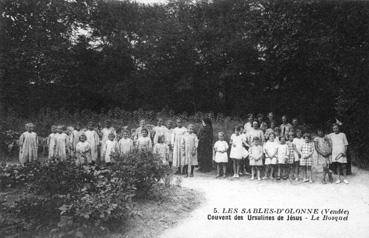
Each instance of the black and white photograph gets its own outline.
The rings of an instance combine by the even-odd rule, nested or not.
[[[234,238],[348,238],[369,238],[369,1],[339,0],[0,0],[0,238]]]

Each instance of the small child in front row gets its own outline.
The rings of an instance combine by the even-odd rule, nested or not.
[[[169,165],[169,147],[165,142],[165,137],[162,135],[157,137],[157,143],[154,145],[153,150],[153,154],[159,157],[161,161],[162,161],[164,165]]]
[[[156,156],[161,160],[164,165],[168,165],[169,167],[169,156],[170,150],[168,145],[165,140],[165,136],[163,135],[161,135],[157,137],[157,144],[156,142],[153,148],[153,152],[154,156]],[[170,185],[170,179],[169,175],[170,175],[169,171],[168,171],[163,178],[165,185]]]
[[[289,155],[289,149],[287,143],[286,145],[286,140],[285,136],[281,136],[279,140],[280,140],[280,144],[278,145],[277,156],[277,161],[278,171],[277,180],[282,179],[280,178],[287,179],[285,176],[285,165]]]
[[[232,134],[230,142],[231,146],[230,157],[232,159],[233,163],[233,171],[234,173],[233,178],[239,178],[240,164],[241,159],[242,161],[243,156],[243,152],[244,146],[243,148],[244,139],[242,135],[241,136],[241,132],[243,129],[242,125],[241,126],[235,127],[235,132],[236,133]]]
[[[217,173],[216,178],[220,177],[221,175],[221,170],[223,173],[223,178],[227,177],[226,176],[226,169],[228,161],[228,156],[227,152],[229,148],[228,144],[224,139],[224,132],[219,132],[218,135],[218,140],[219,141],[215,142],[213,150],[214,154],[214,156],[213,157],[216,164],[217,169]]]
[[[261,180],[260,173],[261,168],[263,164],[263,160],[262,162],[263,156],[263,147],[261,146],[261,142],[260,138],[256,137],[255,137],[252,145],[249,149],[249,155],[250,161],[249,161],[252,171],[251,169],[252,174],[251,175],[251,179],[254,180],[255,178],[255,173],[256,171],[258,181],[259,180]]]
[[[102,151],[103,151],[102,159],[104,160],[107,165],[110,165],[112,162],[112,158],[118,151],[118,147],[117,143],[115,139],[115,135],[114,133],[110,133],[108,136],[108,140],[103,144],[104,147]]]
[[[308,182],[312,183],[312,158],[314,150],[314,145],[311,141],[311,137],[310,134],[306,133],[305,133],[303,137],[304,138],[304,142],[302,145],[301,154],[300,165],[304,175],[304,179],[303,182]]]
[[[61,161],[65,161],[67,158],[68,142],[68,137],[66,133],[64,133],[64,126],[62,125],[58,125],[57,128],[57,132],[54,137],[55,142],[54,149],[54,157],[59,160]]]
[[[85,164],[90,163],[92,162],[91,153],[91,149],[90,145],[87,141],[87,138],[85,134],[81,134],[79,137],[79,141],[76,145],[76,165],[81,165]]]
[[[297,181],[299,180],[300,168],[301,150],[303,143],[304,145],[304,140],[302,137],[302,131],[298,129],[296,131],[296,137],[294,137],[293,141],[295,153],[294,151],[294,173],[295,181]]]
[[[294,173],[294,169],[295,153],[295,144],[293,143],[294,135],[293,133],[289,133],[288,138],[287,144],[289,152],[288,158],[286,164],[286,176],[291,182],[294,178],[293,177]]]
[[[57,126],[56,125],[52,125],[51,128],[51,132],[47,138],[48,152],[48,158],[51,159],[54,157],[55,149],[55,140],[56,130]]]
[[[123,130],[122,137],[119,141],[118,144],[118,151],[120,155],[121,156],[125,156],[133,152],[134,150],[134,145],[133,141],[129,136],[129,131],[127,130]]]
[[[184,165],[183,170],[186,176],[187,177],[188,177],[188,173],[190,170],[190,177],[194,177],[194,170],[195,166],[198,166],[197,150],[198,144],[198,139],[195,133],[194,132],[194,127],[192,124],[188,125],[188,132],[183,135],[181,144],[182,158],[183,159],[182,164]]]
[[[136,143],[137,150],[140,152],[152,152],[152,142],[149,136],[149,133],[147,129],[145,128],[141,129],[141,135],[137,140]]]
[[[278,142],[275,141],[275,134],[273,133],[272,132],[269,136],[269,140],[264,144],[265,164],[265,169],[264,178],[262,179],[267,179],[269,174],[269,178],[273,180],[273,176],[274,172],[277,162],[277,156],[278,146]]]

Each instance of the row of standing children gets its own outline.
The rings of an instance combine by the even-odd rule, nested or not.
[[[244,167],[251,166],[252,178],[261,179],[262,167],[264,174],[264,179],[271,178],[277,173],[276,178],[288,178],[298,180],[301,171],[303,175],[303,182],[312,181],[312,158],[314,150],[323,165],[324,183],[326,175],[331,176],[330,164],[335,161],[338,175],[337,183],[341,182],[341,170],[343,174],[343,182],[348,183],[345,177],[347,159],[346,152],[348,143],[345,134],[339,131],[338,125],[333,125],[333,133],[325,136],[320,129],[313,143],[309,134],[302,135],[302,131],[298,126],[297,120],[293,120],[293,125],[287,124],[287,117],[282,116],[282,123],[280,127],[274,127],[275,123],[269,113],[269,129],[262,120],[253,121],[251,116],[244,127],[237,127],[230,141],[231,149],[229,155],[233,162],[234,177],[238,177]],[[87,129],[82,129],[78,124],[75,128],[69,127],[65,133],[63,126],[52,126],[52,133],[48,136],[49,158],[57,158],[64,161],[68,156],[75,158],[78,164],[95,162],[100,158],[107,163],[112,163],[112,154],[126,155],[135,150],[146,151],[151,151],[162,159],[166,163],[177,168],[176,174],[183,174],[193,176],[194,169],[198,164],[197,156],[198,138],[194,132],[194,128],[192,124],[185,128],[182,124],[181,119],[177,119],[175,129],[172,121],[168,121],[167,126],[163,126],[163,120],[159,118],[157,126],[153,128],[152,133],[146,128],[145,120],[140,120],[140,126],[132,134],[125,128],[118,134],[107,120],[106,125],[101,131],[95,129],[93,123],[88,123]],[[38,140],[32,123],[26,123],[26,131],[21,135],[19,157],[21,164],[37,159]],[[218,140],[214,146],[214,159],[217,165],[217,176],[225,176],[228,159],[228,144],[224,139],[224,133],[219,133]]]
[[[108,164],[113,162],[112,158],[114,154],[121,156],[127,155],[134,151],[148,152],[152,152],[162,160],[166,164],[178,168],[177,172],[189,176],[193,176],[194,172],[194,168],[198,165],[197,154],[198,139],[194,131],[194,127],[191,123],[186,129],[182,124],[182,119],[176,119],[176,127],[173,129],[173,123],[170,119],[165,127],[163,121],[160,117],[156,125],[151,132],[147,129],[145,120],[140,120],[140,125],[130,136],[130,131],[125,128],[118,134],[112,125],[110,121],[106,121],[105,127],[100,131],[95,129],[93,123],[89,122],[86,129],[82,129],[80,125],[74,127],[68,127],[66,131],[62,125],[51,127],[51,133],[48,137],[47,141],[48,147],[48,159],[54,158],[63,161],[70,157],[75,159],[77,164],[95,163],[99,159]],[[20,136],[20,163],[23,164],[37,159],[37,152],[38,144],[37,135],[34,131],[35,126],[31,123],[26,123],[26,131]]]
[[[224,132],[218,132],[218,140],[214,145],[214,160],[217,166],[217,177],[221,176],[226,177],[226,172],[228,160],[228,151],[233,167],[233,177],[237,178],[242,174],[241,170],[250,167],[251,171],[251,180],[256,179],[261,180],[261,173],[264,173],[263,179],[287,179],[299,181],[301,173],[303,181],[313,183],[312,176],[313,156],[316,162],[322,163],[323,173],[322,183],[326,183],[327,174],[330,182],[333,181],[331,166],[332,162],[336,163],[338,177],[336,183],[348,183],[346,176],[346,166],[347,160],[346,153],[348,144],[347,139],[345,134],[339,131],[339,125],[335,124],[332,126],[333,132],[328,135],[324,135],[323,130],[317,129],[317,135],[313,141],[310,133],[302,133],[302,127],[297,124],[297,120],[294,120],[293,126],[287,122],[287,116],[282,116],[282,123],[280,127],[274,127],[275,122],[269,123],[270,127],[264,126],[268,123],[261,123],[264,127],[263,129],[259,127],[260,120],[253,121],[253,117],[251,115],[245,126],[237,126],[234,131],[230,139],[230,147],[225,140]],[[341,176],[342,171],[343,179]]]

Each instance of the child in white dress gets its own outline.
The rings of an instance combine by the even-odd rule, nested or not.
[[[227,177],[226,176],[226,169],[228,161],[228,156],[227,152],[229,148],[228,144],[224,139],[224,132],[219,132],[218,135],[218,140],[214,145],[214,155],[213,157],[216,164],[217,169],[217,173],[216,178],[217,178],[221,176],[221,170],[223,173],[223,178]]]
[[[158,142],[154,145],[153,152],[154,155],[160,158],[164,165],[169,165],[169,147],[165,142],[165,138],[162,134],[162,136],[158,136],[157,141]]]
[[[83,132],[81,130],[81,126],[78,122],[77,124],[74,128],[73,133],[73,139],[72,148],[74,152],[75,154],[76,152],[76,146],[79,141],[80,141],[79,139]]]
[[[163,120],[162,118],[158,118],[157,124],[158,125],[154,127],[153,130],[154,135],[153,142],[154,146],[157,142],[158,144],[158,138],[161,136],[165,136],[165,135],[167,131],[168,130],[166,126],[163,125]]]
[[[250,165],[252,169],[251,179],[254,180],[255,178],[255,172],[257,175],[257,179],[260,180],[261,180],[260,175],[260,171],[263,164],[263,160],[262,162],[263,156],[263,148],[261,144],[261,139],[257,137],[255,139],[254,137],[254,142],[252,146],[250,147],[249,152],[250,161]]]
[[[230,146],[231,144],[230,158],[232,159],[233,163],[233,171],[234,173],[233,178],[237,178],[239,177],[240,163],[241,159],[242,161],[243,153],[243,145],[244,141],[241,132],[243,129],[243,127],[241,126],[235,128],[235,133],[231,135]]]
[[[104,151],[103,158],[103,159],[107,165],[110,165],[112,162],[112,157],[117,153],[118,149],[117,142],[116,142],[114,133],[110,133],[108,136],[108,140],[106,141],[104,145],[106,147],[101,151]]]
[[[194,127],[192,124],[188,125],[188,131],[182,138],[181,148],[182,154],[182,160],[181,164],[184,165],[183,170],[183,172],[186,176],[187,177],[189,173],[189,169],[190,171],[190,177],[194,177],[194,167],[198,165],[197,152],[198,143],[198,139],[195,133],[194,132]]]
[[[137,141],[141,136],[142,138],[143,133],[142,132],[143,129],[146,129],[147,133],[149,138],[151,138],[151,136],[149,130],[148,130],[146,125],[146,121],[145,119],[141,119],[139,123],[139,127],[136,129],[134,134],[131,135],[134,135],[134,142],[138,142]]]
[[[173,129],[171,143],[173,150],[173,166],[177,168],[177,170],[176,174],[181,174],[183,164],[181,164],[182,160],[183,153],[182,155],[181,148],[182,138],[187,131],[187,129],[186,128],[182,126],[182,121],[179,117],[176,122],[177,126],[177,127]]]
[[[128,130],[124,130],[122,134],[123,137],[119,140],[118,147],[118,149],[120,156],[125,156],[133,152],[134,150],[134,146],[133,141],[129,136],[129,132]]]
[[[85,164],[90,163],[92,162],[91,153],[91,149],[90,145],[87,141],[86,135],[85,134],[81,134],[79,138],[79,142],[76,145],[76,165],[81,165]]]
[[[149,136],[149,133],[147,129],[145,128],[144,127],[141,131],[142,136],[138,138],[137,141],[137,145],[136,145],[139,152],[152,152],[152,142]]]
[[[25,126],[26,131],[20,136],[19,143],[19,149],[20,147],[19,156],[19,160],[22,165],[23,165],[28,162],[31,162],[37,160],[38,144],[38,139],[37,135],[34,131],[34,124],[28,122]]]
[[[294,145],[295,152],[294,155],[295,159],[294,160],[294,173],[295,181],[298,181],[299,179],[300,166],[300,162],[302,146],[304,144],[304,140],[302,137],[302,131],[298,129],[296,131],[296,136],[293,140],[292,142]]]
[[[347,170],[346,172],[347,157],[346,153],[347,151],[348,141],[346,137],[345,133],[340,132],[338,124],[334,124],[332,128],[333,129],[333,133],[329,134],[328,137],[330,140],[332,147],[332,163],[336,163],[337,165],[337,173],[338,177],[336,182],[337,184],[341,183],[341,179],[342,179],[344,183],[348,184],[348,179],[347,181],[346,176]],[[342,170],[342,174],[343,178],[341,178],[341,172]]]
[[[289,154],[289,149],[287,144],[286,143],[286,138],[285,136],[281,136],[280,139],[280,144],[278,145],[277,154],[277,161],[278,171],[277,180],[284,178],[285,180],[285,167]]]
[[[101,131],[101,157],[106,154],[105,153],[104,149],[106,148],[105,143],[109,140],[108,138],[110,134],[114,134],[114,137],[116,137],[116,131],[112,124],[110,120],[106,120],[105,122],[105,126],[104,127]]]
[[[61,161],[65,161],[67,158],[68,143],[69,141],[67,134],[66,134],[63,132],[64,126],[60,125],[57,128],[57,132],[54,137],[55,142],[54,157],[59,160]]]
[[[275,141],[275,137],[274,133],[271,133],[269,136],[269,140],[264,144],[265,164],[265,171],[264,178],[262,179],[267,179],[269,174],[269,178],[273,180],[273,176],[274,172],[277,162],[278,142]]]
[[[85,136],[86,134],[87,141],[90,145],[91,149],[91,155],[92,163],[94,163],[97,161],[98,157],[98,150],[100,143],[100,139],[98,134],[95,130],[94,128],[94,124],[91,122],[89,122],[87,131],[85,131]]]
[[[48,151],[48,158],[50,159],[54,157],[55,149],[55,138],[54,138],[56,134],[56,130],[57,126],[56,125],[52,125],[51,128],[51,132],[47,139]]]

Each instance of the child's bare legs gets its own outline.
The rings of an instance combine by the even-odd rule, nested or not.
[[[233,170],[234,176],[232,177],[236,177],[237,172],[237,168],[236,161],[237,163],[236,159],[232,159],[233,161]]]
[[[188,177],[188,165],[184,165],[182,169],[182,173],[183,175],[187,175]]]
[[[244,158],[240,160],[239,163],[239,174],[241,175],[245,174],[245,166],[244,168],[245,164],[245,159]]]
[[[299,167],[299,161],[295,161],[294,164],[294,169],[295,179],[297,182],[299,178],[299,174],[300,170],[299,172],[300,165]]]
[[[257,179],[260,180],[261,180],[260,173],[260,166],[256,166],[257,174]]]
[[[290,171],[289,167],[290,165],[289,164],[285,164],[284,166],[283,164],[283,179],[285,179],[285,180],[289,178],[289,171]]]
[[[307,166],[300,166],[300,172],[302,176],[302,179],[305,180],[306,178],[306,174],[305,167]]]
[[[308,181],[307,176],[307,166],[299,166],[302,168],[299,170],[302,170],[302,173],[303,181],[306,182]]]
[[[275,170],[275,166],[277,166],[273,164],[271,165],[270,166],[270,174],[269,178],[272,179],[273,179],[274,172]]]
[[[346,179],[347,172],[346,169],[346,164],[342,163],[337,163],[337,167],[336,171],[338,176],[338,179],[336,183],[340,183],[342,179],[341,178],[341,171],[342,169],[342,173],[343,181],[344,183],[348,183],[348,181]]]
[[[328,169],[327,164],[323,164],[323,174],[322,183],[325,184],[326,184],[326,176],[328,173]]]
[[[236,172],[238,178],[239,175],[240,169],[240,161],[238,160],[236,160],[236,170],[237,174]]]
[[[269,165],[265,165],[264,170],[264,175],[263,179],[267,179],[269,170]]]
[[[290,169],[289,168],[290,164],[284,164],[283,167],[283,179],[286,179],[284,180],[288,179],[290,174],[289,173]]]
[[[293,172],[294,169],[293,164],[289,164],[288,167],[288,177],[291,181],[294,177],[294,170]]]
[[[255,177],[255,166],[251,166],[251,179],[253,180]]]
[[[195,166],[193,165],[191,165],[191,168],[190,177],[193,177],[194,175],[194,170]]]
[[[342,163],[341,165],[340,163],[341,169],[342,167],[343,178],[345,181],[347,173],[346,166],[346,164]]]
[[[310,180],[309,181],[311,184],[313,182],[312,179],[312,166],[307,166],[306,171],[307,169],[307,177],[309,178],[306,178]]]
[[[233,165],[234,173],[234,177],[239,177],[239,160],[235,159],[233,159]]]
[[[249,164],[250,157],[249,156],[245,158],[244,161],[244,173],[246,174],[250,174],[251,170],[251,166]]]
[[[336,168],[336,172],[338,177],[336,183],[340,183],[341,181],[341,168],[339,163],[337,163]]]
[[[226,177],[226,173],[227,163],[222,163],[223,173],[223,174],[224,179]]]
[[[330,167],[329,161],[328,163],[327,161],[327,165],[328,179],[331,184],[333,181],[333,173]]]
[[[277,179],[279,180],[281,177],[281,172],[282,168],[280,167],[283,165],[279,164],[277,166]]]
[[[286,171],[286,167],[285,166],[287,165],[284,164],[282,164],[280,165],[281,169],[281,177],[280,175],[281,179],[284,179],[285,177]]]
[[[217,163],[216,165],[217,169],[217,173],[216,177],[220,177],[220,167],[222,166],[221,163]]]

